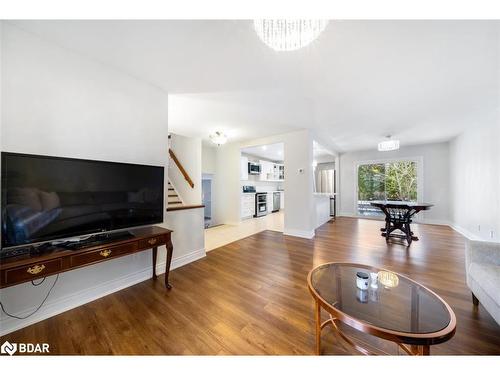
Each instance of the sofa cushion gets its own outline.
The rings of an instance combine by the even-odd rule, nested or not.
[[[498,306],[500,306],[500,266],[494,265],[495,264],[477,263],[475,262],[470,264],[469,271],[469,275],[479,284],[486,294],[487,294],[495,301]]]

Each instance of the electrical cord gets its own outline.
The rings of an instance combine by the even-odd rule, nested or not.
[[[33,286],[38,286],[42,284],[43,284],[46,279],[46,277],[44,277],[41,281],[41,282],[37,283],[36,284],[34,280],[31,281],[31,283]]]
[[[11,318],[20,319],[20,320],[29,318],[37,312],[38,312],[48,298],[52,290],[56,284],[58,280],[59,276],[59,274],[57,274],[52,285],[48,291],[47,294],[43,300],[40,304],[34,311],[23,317],[20,317],[9,313],[5,310],[4,306],[0,300],[0,307],[3,312],[4,313]],[[40,285],[46,279],[44,278],[40,283],[35,285]]]

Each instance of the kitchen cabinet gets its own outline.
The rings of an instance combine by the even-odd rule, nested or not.
[[[282,190],[280,193],[280,209],[284,209],[284,193]]]
[[[260,180],[263,181],[268,181],[270,178],[273,172],[273,163],[269,161],[264,160],[260,160],[259,163],[261,166],[261,173],[259,177]]]
[[[241,161],[240,172],[240,180],[244,180],[244,181],[248,180],[248,157],[242,156],[241,155],[240,163]]]
[[[255,194],[253,193],[249,193],[247,194],[242,194],[241,197],[241,218],[249,218],[254,216],[255,212]]]
[[[274,210],[273,205],[273,193],[271,192],[269,193],[267,193],[267,212],[270,213]]]
[[[278,164],[268,161],[264,160],[260,160],[259,162],[261,166],[261,173],[259,177],[260,181],[284,181],[284,164]]]

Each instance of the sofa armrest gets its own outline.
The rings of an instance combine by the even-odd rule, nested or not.
[[[500,267],[500,243],[489,242],[483,241],[477,241],[469,240],[466,244],[466,266],[468,270],[470,263],[483,263],[499,265]]]

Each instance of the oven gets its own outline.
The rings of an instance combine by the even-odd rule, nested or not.
[[[258,217],[267,215],[267,193],[256,193],[255,206],[255,217]]]

